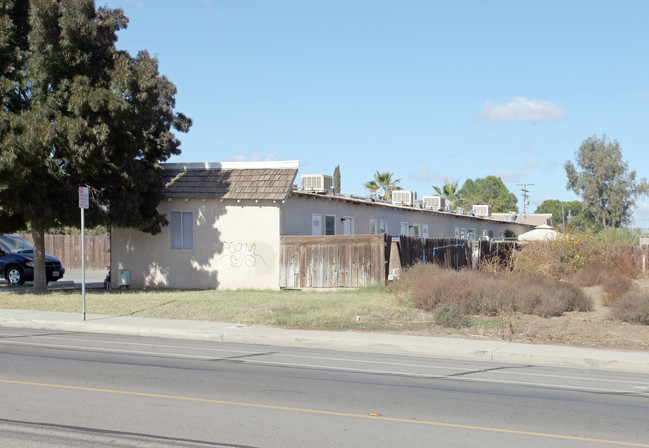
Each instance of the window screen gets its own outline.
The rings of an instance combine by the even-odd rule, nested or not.
[[[171,212],[170,222],[171,238],[171,249],[178,249],[189,250],[193,249],[193,212]]]

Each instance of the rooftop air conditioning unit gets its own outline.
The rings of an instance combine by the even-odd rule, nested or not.
[[[474,205],[472,209],[473,212],[475,216],[491,216],[492,212],[491,211],[491,205]]]
[[[306,174],[301,176],[302,188],[303,190],[308,191],[323,193],[333,192],[332,181],[332,176],[321,174]]]
[[[392,193],[392,203],[396,205],[402,205],[413,206],[417,196],[415,191],[398,190],[394,190]]]
[[[438,196],[423,196],[423,202],[424,208],[437,211],[444,210],[445,208],[445,198]]]

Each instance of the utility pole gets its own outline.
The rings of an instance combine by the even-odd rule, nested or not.
[[[522,186],[523,188],[521,189],[522,193],[523,201],[523,213],[525,216],[526,212],[526,206],[528,203],[528,192],[527,188],[528,186],[532,186],[535,184],[515,184],[518,186]]]

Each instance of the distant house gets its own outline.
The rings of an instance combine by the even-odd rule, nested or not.
[[[473,238],[502,236],[507,229],[518,235],[534,227],[511,219],[499,220],[442,211],[438,206],[429,207],[415,200],[417,194],[402,194],[398,203],[333,193],[329,175],[303,175],[301,189],[295,185],[298,168],[298,161],[279,162],[167,164],[163,166],[164,199],[159,206],[160,212],[166,215],[169,223],[158,235],[151,235],[128,229],[113,229],[111,233],[111,267],[113,288],[119,286],[119,271],[130,271],[130,285],[135,288],[156,287],[203,289],[279,289],[281,236],[386,234],[393,235],[406,235],[424,238],[441,237]]]

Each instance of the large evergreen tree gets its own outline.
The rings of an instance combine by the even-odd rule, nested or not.
[[[602,137],[592,136],[583,141],[576,153],[576,163],[579,169],[569,160],[564,165],[568,179],[567,189],[571,190],[581,197],[584,209],[606,228],[618,227],[629,222],[636,197],[649,193],[649,185],[644,178],[637,180],[637,174],[635,170],[629,171],[627,163],[623,161],[620,145],[616,140],[610,141],[604,134]]]
[[[12,232],[30,225],[35,245],[34,290],[45,291],[44,233],[49,227],[78,224],[77,190],[82,184],[91,188],[91,207],[86,215],[90,225],[103,224],[135,228],[152,233],[159,232],[167,220],[157,210],[162,186],[158,163],[181,151],[172,130],[187,132],[192,123],[190,119],[174,111],[176,87],[165,77],[158,74],[158,61],[143,50],[134,57],[116,49],[117,31],[126,28],[128,21],[121,9],[95,8],[94,0],[0,0],[0,200],[0,232]]]
[[[583,210],[582,203],[579,201],[571,201],[567,202],[554,199],[547,199],[540,204],[535,211],[535,213],[551,213],[554,227],[561,226],[571,225],[569,226],[583,225],[589,221],[589,218]]]
[[[458,193],[457,205],[465,209],[470,209],[474,205],[492,205],[492,212],[501,213],[513,211],[518,212],[516,196],[510,192],[499,177],[491,175],[484,178],[471,179],[467,179]]]

